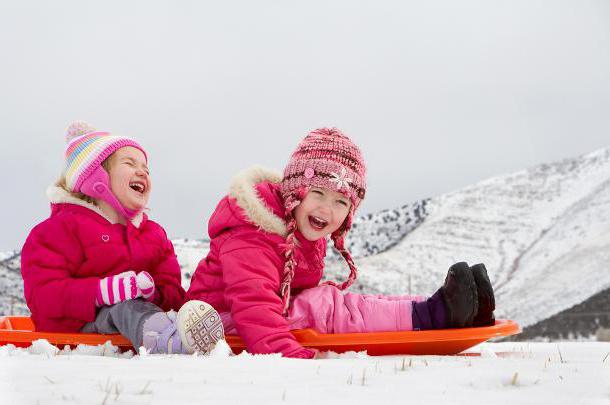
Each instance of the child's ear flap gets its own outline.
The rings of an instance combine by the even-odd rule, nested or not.
[[[299,201],[302,201],[311,189],[311,186],[302,186],[295,190],[295,195]]]
[[[292,212],[301,203],[309,191],[309,187],[303,186],[299,188],[284,196],[284,201],[285,207],[288,211]]]

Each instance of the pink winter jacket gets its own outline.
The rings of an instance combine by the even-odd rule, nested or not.
[[[25,297],[37,330],[53,332],[78,332],[86,323],[94,320],[96,316],[95,298],[99,280],[104,277],[121,273],[129,270],[149,272],[155,281],[156,291],[152,302],[164,310],[179,309],[184,301],[185,292],[181,285],[180,269],[172,245],[161,226],[141,214],[125,226],[111,223],[96,206],[72,197],[61,188],[51,187],[48,191],[51,202],[51,214],[49,218],[36,226],[30,233],[22,250],[21,263]]]
[[[237,331],[245,342],[250,353],[281,353],[286,357],[309,358],[314,357],[314,352],[301,346],[290,333],[288,322],[282,313],[283,307],[278,291],[284,267],[284,249],[286,226],[283,217],[283,203],[279,190],[280,176],[259,168],[253,168],[237,176],[233,181],[229,195],[221,200],[209,221],[208,228],[211,241],[209,254],[199,264],[194,274],[186,298],[207,301],[220,312],[230,312]],[[291,287],[293,296],[303,289],[314,287],[319,284],[323,272],[326,243],[324,239],[314,242],[307,241],[297,232],[298,246],[294,252],[297,264]]]

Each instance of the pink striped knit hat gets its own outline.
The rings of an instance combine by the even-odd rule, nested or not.
[[[142,151],[146,158],[146,152],[135,140],[98,131],[85,122],[78,121],[71,124],[67,129],[66,138],[67,146],[65,152],[66,162],[64,173],[67,188],[73,192],[79,192],[96,199],[101,199],[109,204],[122,215],[129,219],[133,218],[138,212],[123,207],[111,190],[109,175],[101,165],[110,155],[120,148],[128,146],[134,147]]]
[[[350,275],[346,281],[339,285],[331,281],[325,282],[343,290],[349,287],[355,280],[357,276],[357,270],[349,252],[344,245],[345,234],[351,228],[354,212],[366,194],[366,168],[360,149],[346,136],[337,128],[320,128],[309,133],[297,147],[284,171],[283,179],[281,183],[281,191],[284,201],[288,235],[286,239],[286,260],[280,293],[284,300],[285,310],[289,307],[290,287],[296,265],[293,255],[294,245],[294,233],[296,229],[296,220],[292,212],[300,203],[307,193],[310,187],[314,186],[334,190],[343,194],[351,200],[351,206],[350,211],[343,225],[331,235],[335,247],[342,255],[350,268]]]

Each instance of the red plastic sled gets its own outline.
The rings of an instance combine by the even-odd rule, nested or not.
[[[457,354],[475,345],[492,338],[518,334],[521,330],[518,324],[511,320],[496,320],[495,325],[486,327],[455,329],[416,331],[368,333],[323,334],[311,329],[296,330],[292,332],[301,345],[323,351],[331,351],[339,353],[350,351],[366,351],[370,355],[395,355],[402,354],[425,355],[450,355]],[[123,350],[133,349],[131,343],[121,335],[105,335],[101,334],[36,332],[30,318],[21,316],[0,316],[0,345],[12,344],[19,347],[29,347],[34,340],[45,339],[54,345],[61,347],[67,345],[74,347],[79,344],[96,345],[109,341]],[[225,338],[235,354],[247,349],[239,336],[230,335]]]

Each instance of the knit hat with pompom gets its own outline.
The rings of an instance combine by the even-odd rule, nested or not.
[[[296,265],[293,253],[294,249],[294,233],[297,229],[296,222],[293,211],[301,202],[309,190],[313,186],[329,189],[341,193],[351,200],[350,211],[341,227],[331,235],[335,247],[347,262],[350,269],[350,274],[347,280],[340,284],[329,281],[325,283],[333,285],[343,290],[349,287],[355,280],[357,276],[357,270],[349,252],[344,245],[345,234],[351,228],[354,212],[366,194],[366,167],[360,149],[345,135],[338,128],[321,128],[310,132],[297,147],[284,171],[283,179],[281,183],[281,192],[283,196],[288,235],[286,239],[286,261],[280,291],[286,312],[289,305],[290,287]]]
[[[109,178],[108,174],[101,165],[109,156],[120,148],[129,146],[134,147],[143,152],[146,158],[146,152],[134,139],[113,135],[107,132],[98,131],[85,122],[78,121],[71,124],[66,131],[66,140],[67,146],[65,152],[66,159],[64,173],[67,188],[73,192],[79,192],[96,199],[100,199],[107,202],[122,215],[129,219],[133,218],[137,213],[122,206],[111,191]]]

